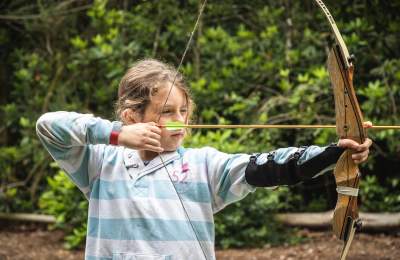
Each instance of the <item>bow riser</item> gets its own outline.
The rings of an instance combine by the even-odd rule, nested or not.
[[[365,142],[366,134],[365,130],[362,124],[363,118],[355,93],[353,85],[353,77],[354,67],[350,62],[350,67],[346,68],[345,60],[338,49],[340,48],[336,45],[330,52],[328,58],[328,69],[334,93],[336,118],[336,128],[338,136],[341,138],[353,139],[359,143]]]
[[[336,44],[329,53],[328,60],[328,69],[334,93],[336,118],[336,130],[339,137],[353,140],[362,144],[367,136],[362,124],[363,118],[355,93],[353,86],[353,76],[354,68],[352,63],[342,53],[340,45]],[[333,233],[340,239],[344,241],[344,247],[341,255],[341,259],[345,259],[356,230],[361,224],[358,214],[357,200],[360,175],[358,167],[354,162],[352,158],[353,151],[347,149],[339,159],[335,167],[334,174],[337,186],[338,198],[333,217]]]

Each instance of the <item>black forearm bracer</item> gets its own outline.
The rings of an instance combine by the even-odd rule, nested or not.
[[[333,144],[322,149],[316,153],[306,151],[311,147],[303,147],[295,149],[294,152],[288,152],[281,149],[265,154],[251,155],[249,163],[245,171],[245,177],[247,182],[252,185],[258,187],[267,187],[283,185],[292,185],[317,176],[326,169],[335,164],[345,149]],[[284,151],[284,157],[276,153],[279,152]],[[277,163],[276,156],[280,157]],[[265,158],[258,158],[261,156]]]

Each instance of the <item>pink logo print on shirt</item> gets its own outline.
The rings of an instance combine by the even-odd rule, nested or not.
[[[182,163],[182,167],[180,173],[178,170],[174,170],[172,174],[172,180],[175,182],[184,182],[187,178],[190,171],[189,170],[189,166],[187,162],[183,164]]]

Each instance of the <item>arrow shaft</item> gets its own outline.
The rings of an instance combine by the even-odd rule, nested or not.
[[[251,129],[249,128],[256,129],[321,129],[332,128],[330,129],[336,128],[336,125],[298,125],[294,124],[294,125],[283,124],[261,125],[254,124],[246,125],[236,124],[238,125],[218,124],[206,124],[190,125],[180,124],[175,125],[160,125],[160,127],[165,128],[181,128],[204,129],[236,129],[240,128]],[[373,126],[369,129],[379,130],[396,129],[400,130],[400,126],[390,125],[382,125],[378,126]]]

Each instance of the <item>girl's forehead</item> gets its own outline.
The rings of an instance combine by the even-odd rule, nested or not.
[[[164,105],[176,105],[177,103],[181,103],[186,104],[187,102],[187,98],[185,92],[178,87],[174,86],[172,88],[168,87],[161,87],[153,97],[151,103],[159,105],[159,104]]]
[[[176,86],[170,87],[172,86],[167,86],[169,87],[163,87],[159,88],[157,92],[154,96],[155,97],[162,97],[167,98],[168,96],[168,99],[172,97],[177,97],[186,98],[186,95],[184,91],[178,87]]]

